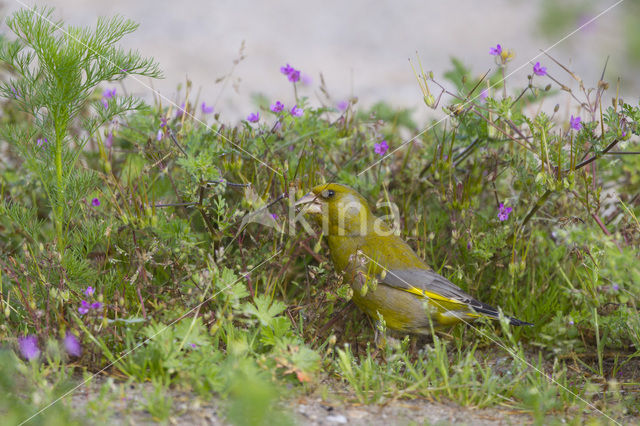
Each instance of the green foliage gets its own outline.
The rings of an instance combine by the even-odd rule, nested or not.
[[[71,27],[64,28],[61,22],[53,20],[53,9],[34,9],[20,10],[7,20],[7,25],[17,38],[12,41],[2,38],[0,45],[0,59],[13,73],[13,78],[0,85],[0,94],[9,99],[29,116],[29,122],[8,126],[3,129],[4,137],[13,144],[22,157],[25,169],[39,179],[52,209],[59,252],[63,252],[68,241],[69,224],[77,219],[73,214],[79,202],[97,187],[98,181],[94,171],[77,168],[80,152],[101,125],[126,112],[142,108],[142,102],[130,96],[110,99],[105,108],[101,102],[89,99],[98,85],[105,81],[120,80],[130,74],[154,77],[161,76],[153,60],[139,58],[137,53],[124,51],[115,46],[120,39],[137,28],[137,24],[119,17],[99,20],[94,30]],[[70,127],[88,107],[94,112],[82,121],[82,133],[72,134]]]
[[[2,349],[0,353],[0,391],[3,396],[0,400],[0,411],[3,417],[2,424],[13,425],[28,421],[32,424],[40,425],[79,425],[83,422],[72,414],[72,410],[64,403],[52,404],[73,386],[64,370],[59,370],[60,365],[41,366],[36,363],[26,363],[20,360],[10,350]]]

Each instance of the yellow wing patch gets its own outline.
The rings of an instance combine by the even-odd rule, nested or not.
[[[402,290],[415,294],[421,297],[424,297],[435,300],[462,305],[466,305],[459,301],[445,297],[436,293],[425,290],[423,290],[413,286],[409,287],[411,288],[406,289],[402,288]]]

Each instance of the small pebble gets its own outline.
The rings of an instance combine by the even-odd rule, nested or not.
[[[331,415],[326,417],[326,419],[328,422],[332,422],[341,424],[345,424],[347,423],[347,419],[344,415],[338,414],[334,414],[336,415]]]

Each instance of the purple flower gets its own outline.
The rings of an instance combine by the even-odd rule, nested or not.
[[[574,325],[574,322],[571,318],[569,321],[569,325]]]
[[[38,357],[41,352],[38,346],[38,341],[36,336],[30,335],[32,336],[27,336],[18,339],[19,347],[21,353],[24,358],[29,361]]]
[[[191,343],[189,344],[193,349],[197,348],[197,345],[195,343]]]
[[[91,286],[90,286],[86,288],[83,293],[88,297],[92,297],[94,295],[95,291],[95,289]]]
[[[109,104],[107,99],[104,99],[104,97],[101,101],[105,109],[108,109]]]
[[[214,107],[212,106],[207,106],[205,102],[202,102],[201,107],[201,109],[204,114],[208,114],[213,113],[214,109]]]
[[[288,64],[284,67],[280,67],[280,72],[288,77],[289,81],[294,82],[294,83],[300,80],[300,72]]]
[[[102,308],[102,303],[100,302],[95,302],[90,305],[91,309],[98,310]]]
[[[348,107],[349,106],[349,102],[345,100],[344,100],[337,102],[336,106],[339,111],[345,111]]]
[[[301,79],[303,84],[308,86],[309,84],[310,86],[313,82],[313,80],[311,76],[305,73],[303,73]]]
[[[617,292],[619,289],[619,285],[617,284],[613,284],[612,286],[612,290],[615,292]]]
[[[163,139],[164,135],[164,133],[162,129],[159,129],[157,132],[156,137],[157,141],[161,141]]]
[[[175,117],[178,118],[182,116],[186,111],[185,106],[185,102],[182,102],[180,108],[176,110]]]
[[[275,103],[270,106],[270,110],[275,113],[279,113],[280,112],[284,109],[284,105],[279,101],[276,101]]]
[[[540,64],[540,62],[536,62],[536,63],[533,68],[533,73],[536,75],[540,76],[544,76],[547,74],[546,67],[542,67]]]
[[[63,342],[66,350],[70,355],[78,357],[80,356],[82,351],[80,343],[75,335],[69,331],[67,331],[64,338]]]
[[[470,241],[468,241],[466,246],[469,251],[472,247],[472,242]]]
[[[276,213],[272,213],[271,216],[274,220],[277,220],[278,219],[278,215]]]
[[[95,207],[101,206],[99,205],[101,204],[99,199],[97,198],[93,198],[91,202],[91,205]]]
[[[102,95],[104,99],[108,99],[113,98],[116,94],[116,88],[112,88],[114,89],[106,89],[104,90]]]
[[[91,304],[85,300],[82,300],[81,302],[81,306],[78,308],[78,312],[82,315],[84,315],[88,313],[91,308]]]
[[[509,216],[509,215],[512,211],[512,207],[505,207],[503,203],[500,203],[498,217],[499,221],[504,221],[508,220]]]
[[[161,121],[160,128],[166,127],[168,124],[168,118],[166,116],[162,116],[160,119]]]
[[[280,72],[285,75],[289,75],[291,72],[295,71],[295,69],[287,63],[286,66],[284,66],[280,68]]]
[[[383,140],[383,141],[374,145],[374,152],[380,156],[384,156],[389,149],[389,148],[388,144],[386,140]]]
[[[107,149],[111,148],[113,144],[113,131],[111,131],[107,136],[105,139],[104,144]]]
[[[300,117],[304,114],[304,110],[300,108],[297,107],[297,105],[293,105],[295,106],[290,110],[290,114],[295,117]]]
[[[571,115],[570,120],[570,128],[575,130],[578,131],[582,128],[581,118],[579,116],[577,117],[573,117],[575,116]]]
[[[259,112],[255,112],[257,113],[250,113],[247,117],[247,121],[254,123],[259,121],[260,117]]]
[[[491,47],[490,50],[490,55],[497,56],[501,55],[503,50],[500,44],[497,44],[496,47]]]
[[[42,148],[44,145],[44,144],[48,143],[48,142],[47,138],[38,138],[36,142],[38,147]]]
[[[300,79],[300,72],[299,70],[295,70],[289,74],[288,77],[289,81],[294,82],[294,83],[299,81]]]

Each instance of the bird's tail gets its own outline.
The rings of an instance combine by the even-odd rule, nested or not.
[[[480,306],[472,305],[473,309],[478,313],[482,314],[488,317],[495,319],[499,319],[499,314],[498,310],[492,307],[481,302],[479,302]],[[533,323],[526,322],[513,317],[506,316],[507,319],[509,319],[510,324],[516,326],[533,326]]]

